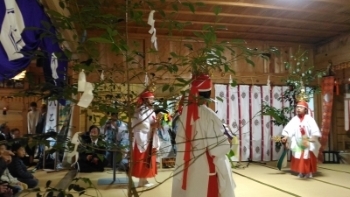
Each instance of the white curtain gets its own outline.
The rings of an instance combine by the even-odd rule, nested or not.
[[[251,86],[250,97],[251,102],[250,107],[251,116],[250,127],[250,135],[252,139],[251,144],[251,148],[252,160],[255,161],[261,161],[262,159],[262,135],[263,137],[262,130],[262,117],[260,113],[262,108],[262,100],[261,102],[262,95],[262,91],[260,86]]]
[[[281,97],[281,96],[283,92],[283,88],[279,86],[275,86],[273,87],[272,88],[272,106],[278,109],[280,109],[282,108],[284,103],[278,99]],[[282,150],[280,149],[276,149],[275,143],[271,141],[272,146],[272,150],[271,152],[272,156],[272,160],[278,160],[282,152]],[[284,126],[278,126],[274,124],[271,124],[272,128],[271,136],[277,136],[281,135],[283,127]],[[271,140],[271,137],[270,138]]]
[[[248,161],[248,159],[252,159],[254,161],[265,161],[278,160],[282,151],[275,148],[275,143],[271,141],[271,136],[278,136],[281,134],[283,127],[272,124],[270,116],[262,116],[260,113],[263,104],[268,104],[279,109],[289,105],[289,101],[278,100],[282,94],[288,87],[274,86],[275,87],[260,86],[239,85],[235,87],[217,84],[215,87],[215,96],[222,98],[223,102],[219,101],[215,105],[216,110],[219,117],[224,123],[228,123],[232,131],[236,134],[239,141],[239,146],[235,152],[235,156],[231,159],[235,161]]]
[[[222,101],[216,99],[217,101],[215,104],[215,108],[218,116],[219,116],[222,121],[222,122],[226,124],[228,122],[227,113],[227,105],[228,107],[227,100],[227,85],[223,85],[217,84],[219,85],[215,85],[215,96],[216,98],[218,97],[222,99]]]
[[[263,116],[263,137],[262,135],[263,145],[262,147],[263,151],[263,156],[262,161],[271,161],[271,144],[272,146],[271,139],[271,117],[269,116]],[[262,86],[263,104],[271,105],[271,87],[267,86]]]
[[[240,120],[239,111],[239,106],[238,99],[239,101],[238,90],[238,86],[232,87],[230,84],[229,87],[229,105],[224,107],[228,107],[229,109],[229,126],[234,134],[238,137],[236,138],[240,139],[240,123],[239,125]],[[233,144],[233,149],[235,154],[234,157],[230,158],[234,161],[240,161],[240,157],[241,149],[240,140],[239,140],[236,142],[238,143]]]

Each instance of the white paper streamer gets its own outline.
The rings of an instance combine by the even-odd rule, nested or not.
[[[86,83],[86,76],[83,68],[82,70],[79,74],[78,81],[78,92],[84,92]]]
[[[152,43],[154,44],[154,48],[157,50],[158,50],[157,41],[156,32],[155,25],[154,14],[155,10],[152,10],[149,15],[148,19],[148,23],[151,27],[150,31],[149,29],[149,34],[152,34],[151,40],[151,44]]]
[[[85,88],[84,92],[77,105],[84,108],[88,108],[88,107],[92,101],[94,97],[93,96],[93,90],[94,88],[92,83],[86,82]]]
[[[149,80],[147,72],[145,74],[145,78],[144,82],[145,86],[148,86],[149,84]]]
[[[104,70],[101,71],[100,79],[102,82],[105,78],[104,73]]]
[[[53,79],[57,79],[59,78],[57,72],[58,65],[58,61],[56,55],[53,53],[52,52],[51,59],[51,63],[50,65]]]

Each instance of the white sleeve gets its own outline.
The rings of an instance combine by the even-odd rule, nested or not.
[[[209,151],[209,154],[212,156],[219,157],[226,156],[226,155],[230,150],[230,145],[228,141],[228,139],[226,135],[224,135],[224,129],[223,125],[221,121],[218,117],[213,114],[210,114],[210,115],[207,122],[207,133],[206,139]]]
[[[283,129],[282,132],[282,136],[286,136],[290,138],[294,136],[295,135],[295,131],[294,130],[296,125],[295,124],[295,117],[291,119],[288,123]]]
[[[312,136],[321,137],[321,135],[322,135],[318,126],[315,120],[311,116],[308,118],[308,122],[311,132],[310,131],[311,135]]]

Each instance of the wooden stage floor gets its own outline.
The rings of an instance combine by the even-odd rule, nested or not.
[[[313,179],[300,179],[290,173],[288,167],[284,170],[280,171],[275,168],[275,163],[272,162],[265,165],[257,163],[251,163],[246,169],[233,169],[233,175],[237,186],[235,190],[236,197],[293,197],[330,197],[334,196],[339,197],[350,197],[350,165],[342,164],[320,164],[318,172]],[[121,197],[127,196],[125,186],[120,184],[100,185],[98,183],[100,179],[107,178],[112,178],[113,175],[111,170],[107,169],[104,173],[80,173],[76,176],[89,178],[97,189],[89,189],[86,194],[93,196],[103,196],[108,197],[112,196]],[[141,193],[141,197],[171,197],[172,173],[171,169],[159,170],[158,175],[149,181],[155,183],[155,187],[149,191],[145,191],[145,187],[136,189]],[[47,180],[52,180],[52,186],[59,184],[59,181],[66,175],[67,171],[48,173],[41,171],[36,171],[35,176],[41,180],[40,186],[44,188]],[[121,172],[115,176],[121,180],[127,176]],[[20,196],[36,196],[36,193],[25,193]],[[78,193],[71,193],[75,196],[78,196]],[[138,180],[134,179],[135,183]]]

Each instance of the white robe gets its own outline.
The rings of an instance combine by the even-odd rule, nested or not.
[[[205,151],[208,148],[210,156],[214,156],[214,163],[219,182],[218,188],[219,188],[219,197],[234,197],[234,192],[235,184],[232,175],[231,166],[226,155],[230,150],[230,145],[224,133],[223,124],[214,112],[209,108],[204,105],[198,106],[199,119],[193,123],[193,130],[192,137],[193,135],[192,147],[194,147],[191,151],[191,158],[188,170],[187,181],[187,190],[182,190],[183,170],[184,166],[185,134],[185,127],[188,107],[184,107],[183,112],[178,123],[178,129],[176,138],[177,148],[177,153],[174,176],[173,178],[172,197],[207,197],[207,193],[209,177],[210,175],[208,163]]]
[[[132,119],[132,124],[134,136],[134,142],[133,146],[136,143],[141,153],[145,152],[148,146],[150,140],[152,136],[153,137],[153,148],[154,148],[158,149],[160,146],[160,142],[156,131],[155,133],[154,131],[153,136],[152,135],[151,128],[151,124],[155,122],[156,115],[153,110],[147,107],[143,106],[141,106],[138,111],[139,112],[135,113],[133,118]]]
[[[38,111],[29,111],[27,115],[27,122],[28,134],[35,134],[36,132],[36,127],[39,121],[40,117],[40,112]]]
[[[300,122],[300,118],[297,116],[293,117],[285,127],[282,132],[282,136],[287,136],[290,140],[291,141],[290,148],[294,157],[300,159],[301,155],[302,152],[300,147],[302,138],[302,136],[300,131],[300,127],[304,127],[305,131],[306,134],[308,138],[314,138],[321,137],[321,133],[319,127],[318,127],[316,122],[310,115],[306,114],[302,122]],[[310,142],[310,147],[306,149],[304,149],[304,159],[308,159],[309,157],[309,151],[312,151],[317,158],[319,151],[321,145],[320,144],[318,140],[319,139],[312,139],[316,141]]]

